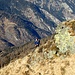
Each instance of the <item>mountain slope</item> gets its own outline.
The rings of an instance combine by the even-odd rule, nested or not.
[[[6,66],[2,67],[0,70],[0,75],[75,75],[75,50],[74,51],[75,47],[74,49],[75,45],[74,47],[75,41],[72,39],[75,39],[75,20],[70,21],[64,22],[62,24],[58,26],[56,30],[56,34],[53,36],[51,37],[53,38],[44,39],[41,41],[46,41],[39,46],[40,47],[34,48],[32,46],[32,49],[30,49],[34,51],[31,51],[25,56],[25,55],[22,57],[20,57],[14,61],[10,61],[10,63]],[[22,48],[25,52],[27,50],[24,46],[19,49],[22,50]],[[29,47],[30,47],[30,45],[26,46]],[[23,53],[21,55],[21,51],[20,54],[21,56]],[[67,38],[65,37],[66,35],[67,37]],[[63,33],[64,31],[64,35]],[[32,43],[31,45],[33,45]]]
[[[0,41],[4,43],[0,48],[3,49],[1,48],[5,49],[6,47],[19,46],[30,41],[36,37],[41,38],[46,37],[54,33],[55,33],[55,29],[58,24],[62,21],[73,19],[75,19],[75,1],[73,0],[56,0],[58,1],[54,0],[55,1],[49,0],[30,0],[32,1],[28,0],[0,0],[0,27],[1,31],[0,36],[1,38],[7,41],[8,42],[6,42],[2,40]],[[6,44],[8,43],[12,45],[10,45]],[[10,23],[7,23],[8,22]]]
[[[14,62],[12,62],[7,66],[1,69],[0,70],[0,75],[50,75],[48,74],[53,75],[58,75],[56,74],[63,75],[70,75],[68,74],[73,75],[75,75],[75,59],[74,61],[75,55],[71,55],[70,57],[67,57],[63,60],[59,58],[58,58],[51,60],[46,60],[42,59],[44,60],[41,59],[41,61],[37,61],[36,59],[35,63],[33,60],[33,63],[30,64],[27,62],[30,57],[32,54],[31,52],[29,55],[21,59],[19,59]]]

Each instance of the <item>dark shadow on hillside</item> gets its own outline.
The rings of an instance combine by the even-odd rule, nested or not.
[[[13,44],[2,38],[0,38],[0,40],[1,40],[6,43],[8,43],[6,44],[10,47],[15,46]]]
[[[51,10],[50,13],[55,17],[62,22],[63,21],[65,21],[65,18],[62,12],[64,8],[62,8],[62,9],[58,11],[55,9],[53,9],[52,5],[50,9]]]
[[[57,26],[56,23],[55,23],[51,20],[46,18],[44,13],[42,12],[38,6],[31,3],[30,6],[35,14],[36,11],[36,14],[34,15],[38,16],[43,19],[46,24],[50,25],[50,26],[55,28]]]
[[[71,0],[70,2],[67,0],[65,0],[66,2],[73,11],[74,15],[75,13],[75,0],[74,0],[74,4]]]
[[[23,28],[25,28],[31,36],[35,36],[36,37],[41,38],[38,33],[37,33],[35,29],[38,28],[34,25],[33,24],[33,23],[29,21],[23,19],[19,16],[16,16],[16,19],[15,17],[11,18],[13,19],[13,21],[17,22],[18,26],[18,27]]]

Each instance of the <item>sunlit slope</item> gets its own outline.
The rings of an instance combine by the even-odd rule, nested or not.
[[[75,34],[74,36],[75,30],[74,31],[75,27],[75,20],[70,21],[64,22],[59,25],[58,26],[56,29],[56,34],[55,34],[50,38],[49,38],[43,43],[38,47],[37,48],[33,48],[33,51],[30,51],[27,55],[20,58],[16,58],[18,59],[14,61],[10,61],[10,63],[6,66],[0,69],[0,75],[75,75],[75,49],[74,51],[75,47]]]
[[[75,59],[74,61],[75,57],[75,54],[71,55],[68,56],[64,58],[60,57],[53,56],[55,57],[51,58],[53,59],[47,58],[49,56],[44,56],[44,53],[46,52],[39,53],[38,50],[39,52],[39,48],[35,48],[37,49],[35,51],[30,53],[26,56],[22,58],[18,59],[14,62],[12,62],[7,66],[3,67],[5,68],[0,69],[0,75],[75,75]]]

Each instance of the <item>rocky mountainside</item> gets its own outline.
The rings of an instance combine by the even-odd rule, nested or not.
[[[3,63],[1,63],[0,75],[75,75],[75,59],[74,61],[75,57],[75,20],[71,20],[71,21],[64,22],[61,24],[57,26],[56,30],[56,34],[53,36],[51,37],[53,38],[44,39],[41,41],[41,45],[39,47],[33,48],[33,47],[28,50],[31,44],[32,47],[33,43],[30,43],[19,48],[15,48],[19,50],[13,50],[17,52],[15,52],[10,54],[10,58],[7,54],[6,60],[10,62],[9,64],[5,66],[5,63],[3,66]],[[23,53],[25,52],[28,51],[28,53],[26,54]],[[4,60],[1,60],[1,62],[2,62],[6,59],[2,59]],[[15,60],[13,59],[15,56]],[[10,60],[11,57],[12,59]],[[12,57],[11,56],[12,54]]]
[[[55,29],[58,24],[62,21],[73,19],[75,19],[75,1],[73,0],[56,0],[58,1],[54,0],[53,1],[51,0],[0,0],[0,49],[5,49],[6,47],[19,46],[24,44],[25,43],[30,41],[36,37],[41,38],[45,37],[54,33],[55,33]]]

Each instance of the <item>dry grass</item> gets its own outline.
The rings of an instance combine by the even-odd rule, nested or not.
[[[40,46],[38,52],[38,53],[42,53],[43,49],[43,46]]]
[[[65,75],[65,68],[61,67],[61,74],[64,75]]]
[[[51,59],[47,60],[46,59],[40,60],[40,64],[39,62],[37,62],[32,65],[33,64],[29,62],[31,62],[31,60],[35,62],[36,60],[35,61],[32,59],[30,58],[34,55],[35,55],[36,52],[31,53],[30,55],[30,53],[24,57],[22,58],[20,58],[15,61],[14,61],[7,66],[3,67],[5,68],[0,69],[0,75],[4,75],[5,72],[5,75],[70,75],[68,74],[73,75],[75,75],[74,70],[75,72],[75,62],[74,58],[75,60],[75,55],[71,55],[68,57],[64,58],[64,60],[60,59],[60,57],[54,58],[52,61]],[[38,55],[37,57],[40,56],[40,52],[39,54],[37,51]],[[39,49],[39,48],[40,47],[36,48]],[[71,69],[73,70],[68,70]]]
[[[12,47],[14,48],[9,48],[5,50],[5,51],[9,52],[4,54],[4,52],[1,57],[0,66],[1,67],[5,67],[3,66],[9,64],[9,62],[12,62],[20,58],[22,58],[29,54],[30,52],[34,52],[34,51],[36,47],[34,45],[34,41],[30,42],[20,47],[15,47],[17,48]],[[41,40],[40,39],[41,43],[39,47],[38,53],[42,52],[43,47],[43,43],[44,44],[51,38],[50,37],[44,38]],[[48,48],[50,44],[49,43],[51,42],[48,42],[49,45],[46,47]],[[2,62],[1,63],[1,61],[2,61]]]
[[[71,20],[73,21],[68,21],[64,23],[65,25],[71,28],[72,29],[67,32],[71,33],[71,36],[75,36],[75,20]]]
[[[27,54],[33,50],[33,48],[32,50],[33,46],[32,42],[30,43],[28,43],[21,47],[13,48],[12,48],[5,50],[9,52],[5,54],[2,54],[0,64],[1,66],[0,67],[4,67],[4,65],[6,65],[10,62],[14,61],[20,58],[22,58],[27,55]],[[32,45],[31,46],[31,44],[32,44]],[[35,48],[34,47],[34,49],[35,49]],[[11,50],[13,51],[10,51]]]
[[[53,59],[44,59],[44,58],[42,58],[43,56],[42,55],[44,51],[47,51],[47,52],[50,51],[51,49],[52,51],[55,50],[56,51],[60,50],[56,47],[55,40],[49,38],[47,39],[45,38],[45,42],[44,39],[43,40],[41,40],[41,45],[40,46],[36,48],[34,46],[33,42],[28,43],[25,45],[21,47],[18,47],[18,48],[14,48],[13,51],[9,54],[6,55],[6,58],[8,58],[8,60],[5,61],[10,64],[1,69],[0,69],[0,75],[4,75],[5,72],[5,75],[69,75],[70,74],[70,75],[75,75],[75,72],[74,71],[75,71],[75,60],[74,59],[75,58],[75,55],[71,55],[69,54],[69,52],[66,52],[66,55],[70,55],[69,57],[67,56],[64,58],[64,60],[57,56],[57,54],[54,54]],[[60,56],[64,56],[65,55],[60,53]],[[11,56],[10,60],[9,60],[9,56]],[[39,58],[42,58],[42,59],[39,60]],[[8,62],[8,60],[10,61],[11,63]],[[11,60],[14,60],[11,62]],[[39,62],[37,62],[39,60]],[[13,70],[13,73],[12,73]],[[34,50],[36,50],[34,51]],[[74,68],[72,69],[72,68]],[[4,57],[5,57],[5,56]],[[4,60],[5,60],[5,59]],[[71,69],[71,70],[70,70]]]

